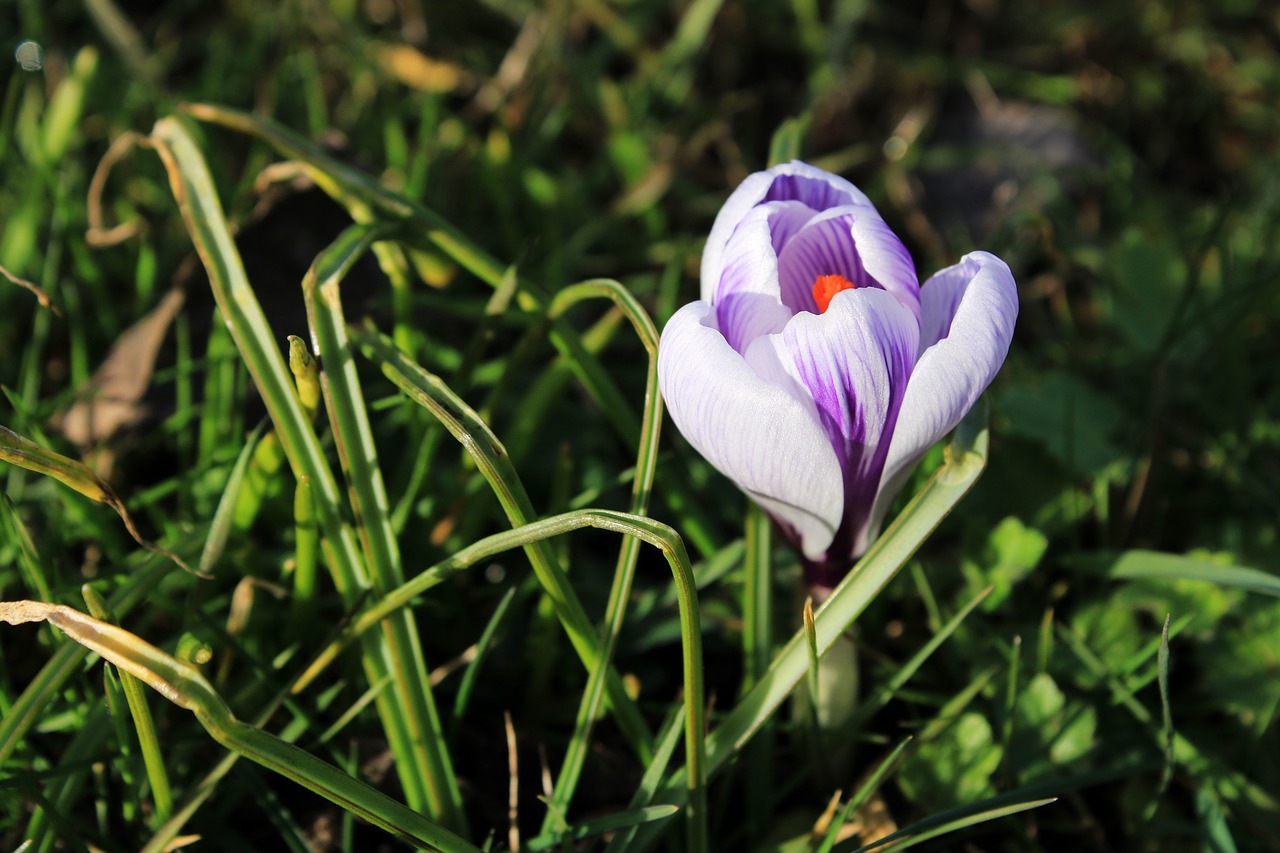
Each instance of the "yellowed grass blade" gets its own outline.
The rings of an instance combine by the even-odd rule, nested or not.
[[[143,548],[166,556],[185,570],[202,577],[206,576],[188,566],[182,559],[172,552],[143,538],[137,529],[123,502],[114,492],[108,483],[96,475],[82,463],[47,449],[0,424],[0,460],[55,479],[81,494],[97,502],[107,504],[120,516],[131,536]]]

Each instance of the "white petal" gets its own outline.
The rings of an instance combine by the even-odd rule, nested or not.
[[[671,318],[662,334],[658,365],[660,386],[670,414],[685,438],[712,464],[754,498],[778,520],[792,528],[807,555],[818,556],[825,551],[841,521],[844,500],[840,468],[828,437],[809,409],[782,388],[761,378],[729,344],[715,327],[715,315],[708,303],[700,301],[685,306]]]
[[[1006,263],[987,252],[974,252],[964,257],[961,262],[931,278],[921,290],[923,335],[943,335],[923,351],[910,379],[890,444],[870,529],[873,537],[895,496],[925,452],[959,423],[999,371],[1010,345],[1018,311],[1017,287]]]

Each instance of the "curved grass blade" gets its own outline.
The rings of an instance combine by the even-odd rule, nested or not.
[[[351,503],[376,595],[404,583],[400,552],[390,521],[389,506],[364,399],[347,336],[339,286],[349,269],[387,229],[378,226],[352,225],[316,258],[303,280],[303,290],[313,345],[322,365],[321,386],[341,464],[349,486]],[[422,750],[429,773],[426,780],[433,811],[447,825],[465,829],[466,822],[460,794],[414,621],[399,617],[382,626],[393,640],[388,644],[392,665],[402,676],[393,683],[397,706],[414,743]]]
[[[476,848],[447,830],[311,754],[264,731],[239,721],[198,669],[167,654],[117,626],[93,618],[70,607],[31,601],[0,602],[0,620],[14,625],[47,620],[83,646],[152,687],[173,703],[192,712],[213,738],[226,747],[298,783],[402,839],[429,849],[474,853]]]
[[[484,421],[439,378],[423,369],[398,350],[384,337],[366,330],[352,330],[351,334],[364,348],[366,353],[408,397],[428,409],[466,449],[493,490],[513,527],[525,526],[536,516],[529,498],[501,443]],[[540,539],[529,540],[526,551],[538,579],[547,593],[572,644],[589,671],[601,660],[602,651],[598,637],[553,551]],[[627,694],[621,679],[614,668],[609,667],[607,674],[607,695],[621,729],[643,760],[647,760],[652,750],[651,737],[635,703]]]
[[[1226,565],[1190,556],[1135,549],[1119,553],[1104,553],[1083,555],[1069,559],[1069,563],[1083,566],[1104,568],[1108,577],[1118,580],[1154,579],[1202,581],[1229,588],[1233,587],[1267,595],[1280,596],[1280,576],[1248,567]]]
[[[565,843],[570,843],[606,833],[626,829],[646,823],[668,819],[680,810],[675,806],[669,805],[658,805],[635,810],[611,814],[585,821],[572,827],[559,839],[546,838],[542,836],[532,839],[525,845],[525,849],[532,852],[548,850]]]
[[[599,663],[592,669],[578,709],[574,730],[553,789],[542,833],[551,831],[555,815],[567,813],[589,751],[591,730],[599,714],[606,676],[615,652],[627,604],[630,599],[641,542],[634,537],[624,537],[606,609],[602,634],[604,643]],[[553,320],[584,299],[603,298],[612,300],[630,321],[646,351],[648,359],[642,425],[632,490],[631,515],[647,515],[656,466],[658,442],[662,418],[662,400],[658,387],[657,365],[658,333],[650,318],[632,294],[616,281],[599,279],[575,284],[558,293],[548,312]]]
[[[81,463],[43,447],[0,424],[0,460],[55,479],[77,492],[95,501],[109,506],[119,515],[132,538],[143,548],[169,558],[185,570],[202,577],[208,576],[191,568],[176,554],[143,538],[137,529],[123,502],[106,482]]]
[[[553,536],[588,527],[629,535],[660,549],[674,573],[680,613],[686,715],[685,726],[688,775],[684,776],[681,804],[689,803],[690,847],[696,850],[705,849],[705,782],[703,740],[703,693],[701,639],[696,590],[684,542],[672,528],[651,519],[609,510],[593,509],[568,512],[484,538],[428,569],[355,616],[334,645],[324,651],[298,683],[301,688],[338,655],[339,650],[394,611],[408,606],[413,600],[452,575],[506,551],[542,542]]]
[[[349,607],[371,586],[352,531],[343,519],[338,486],[295,390],[294,383],[253,290],[248,281],[206,165],[192,138],[176,118],[168,117],[157,122],[149,139],[164,163],[172,189],[192,239],[204,263],[217,304],[267,408],[278,437],[296,477],[309,476],[319,525],[328,544],[325,552],[336,588]],[[397,705],[394,697],[422,693],[427,683],[415,669],[395,669],[393,661],[412,660],[416,651],[394,647],[400,640],[396,631],[363,639],[362,661],[369,684],[380,683],[389,673],[406,682],[393,691],[380,691],[377,706],[410,807],[440,815],[439,780],[435,780],[423,744],[415,739],[403,708]]]

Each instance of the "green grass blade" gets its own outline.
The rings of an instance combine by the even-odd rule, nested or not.
[[[885,837],[870,845],[856,848],[854,853],[869,853],[874,850],[883,853],[907,849],[929,840],[986,822],[1044,806],[1057,801],[1056,797],[1026,801],[986,809],[981,803],[936,815]],[[837,850],[855,849],[850,847],[838,847]]]
[[[904,756],[906,748],[912,743],[912,737],[903,739],[862,783],[838,816],[831,821],[827,831],[815,853],[830,853],[834,846],[840,831],[856,812],[879,788],[882,783],[898,765]]]
[[[878,686],[861,701],[848,725],[855,730],[860,728],[898,693],[940,646],[951,637],[964,621],[992,592],[989,588],[982,591],[967,603],[914,655],[907,661],[899,666],[888,681]]]
[[[228,540],[235,516],[235,511],[249,465],[266,425],[263,423],[256,427],[246,440],[238,456],[221,494],[199,562],[198,568],[201,573],[211,576]]]
[[[263,139],[284,155],[302,164],[319,187],[349,209],[354,220],[367,223],[376,218],[399,220],[407,225],[402,235],[425,240],[494,289],[503,287],[508,269],[435,212],[387,188],[368,175],[331,157],[305,138],[266,118],[211,104],[186,104],[181,108],[196,119],[219,124]],[[604,405],[624,440],[634,445],[641,430],[625,398],[578,335],[566,324],[556,319],[551,326],[552,341],[559,351],[569,354],[569,365],[587,386],[592,396]],[[520,281],[516,296],[517,306],[524,311],[538,315],[546,309],[546,302],[529,283]]]
[[[1159,789],[1161,796],[1172,780],[1174,768],[1174,743],[1175,731],[1173,722],[1169,692],[1169,645],[1171,614],[1167,614],[1162,628],[1160,645],[1158,655],[1158,676],[1162,716],[1161,738],[1164,762]]]
[[[315,516],[315,506],[310,477],[303,475],[296,483],[294,501],[295,546],[295,559],[293,577],[293,593],[290,604],[290,635],[298,638],[315,614],[316,575],[318,544],[318,529]]]
[[[1228,565],[1189,556],[1141,550],[1131,550],[1121,553],[1084,555],[1070,559],[1068,563],[1091,567],[1105,568],[1107,576],[1117,580],[1155,579],[1201,581],[1229,588],[1238,588],[1261,594],[1280,596],[1280,577],[1252,568]]]
[[[646,823],[668,819],[679,811],[677,807],[669,805],[660,805],[606,815],[577,824],[569,829],[561,839],[553,839],[542,836],[532,839],[525,845],[525,849],[532,851],[548,850],[561,844],[574,842],[609,832],[614,832]]]
[[[27,529],[11,499],[6,493],[0,497],[3,501],[3,514],[7,540],[18,542],[18,560],[24,580],[39,600],[52,600],[51,587],[39,560],[34,544]]]
[[[467,666],[458,689],[453,709],[453,718],[456,725],[464,716],[474,687],[475,681],[498,629],[503,622],[517,591],[513,585],[502,597],[476,643],[476,654]]]
[[[173,799],[163,756],[150,710],[138,679],[127,672],[119,671],[119,683],[133,721],[148,779],[150,783],[155,807],[155,819],[160,822],[167,820],[173,810]],[[82,588],[83,597],[92,615],[96,618],[113,623],[117,621],[107,604],[92,586],[85,584]]]
[[[313,263],[302,283],[315,352],[323,366],[323,392],[337,449],[349,485],[350,499],[376,595],[404,582],[398,545],[390,522],[389,507],[367,410],[350,347],[341,302],[340,285],[348,270],[382,234],[383,228],[355,224],[344,231]],[[427,771],[418,782],[427,792],[432,811],[444,824],[462,829],[466,823],[461,797],[429,679],[429,675],[415,623],[409,618],[390,619],[383,629],[393,638],[388,647],[394,669],[401,674],[393,685],[398,711]],[[418,769],[413,765],[401,771]]]
[[[0,461],[53,478],[86,497],[110,507],[119,515],[130,535],[142,547],[171,559],[185,570],[195,573],[180,557],[142,537],[126,507],[108,483],[82,463],[47,449],[0,424]]]
[[[743,562],[743,692],[748,691],[766,672],[772,655],[773,633],[772,593],[773,589],[773,569],[771,557],[772,522],[754,502],[749,501],[746,509]],[[747,838],[759,838],[763,831],[762,823],[771,813],[775,790],[774,731],[766,727],[745,752],[743,769],[746,803],[744,819]]]
[[[629,804],[630,809],[642,808],[652,800],[665,775],[679,743],[681,730],[679,713],[677,708],[669,716],[655,741],[655,751],[654,758],[647,766],[638,787]],[[619,853],[628,849],[638,825],[617,832],[607,848],[607,853]]]
[[[57,649],[0,720],[0,766],[6,762],[51,701],[57,697],[67,681],[80,670],[87,651],[77,644],[67,643]],[[147,597],[160,581],[171,569],[166,560],[149,556],[140,566],[132,566],[123,584],[107,602],[111,610],[122,617]]]

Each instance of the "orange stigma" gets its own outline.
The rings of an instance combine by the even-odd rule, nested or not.
[[[843,276],[836,274],[818,276],[813,284],[812,292],[820,313],[825,313],[829,306],[831,301],[836,294],[845,290],[855,289],[856,285]]]

